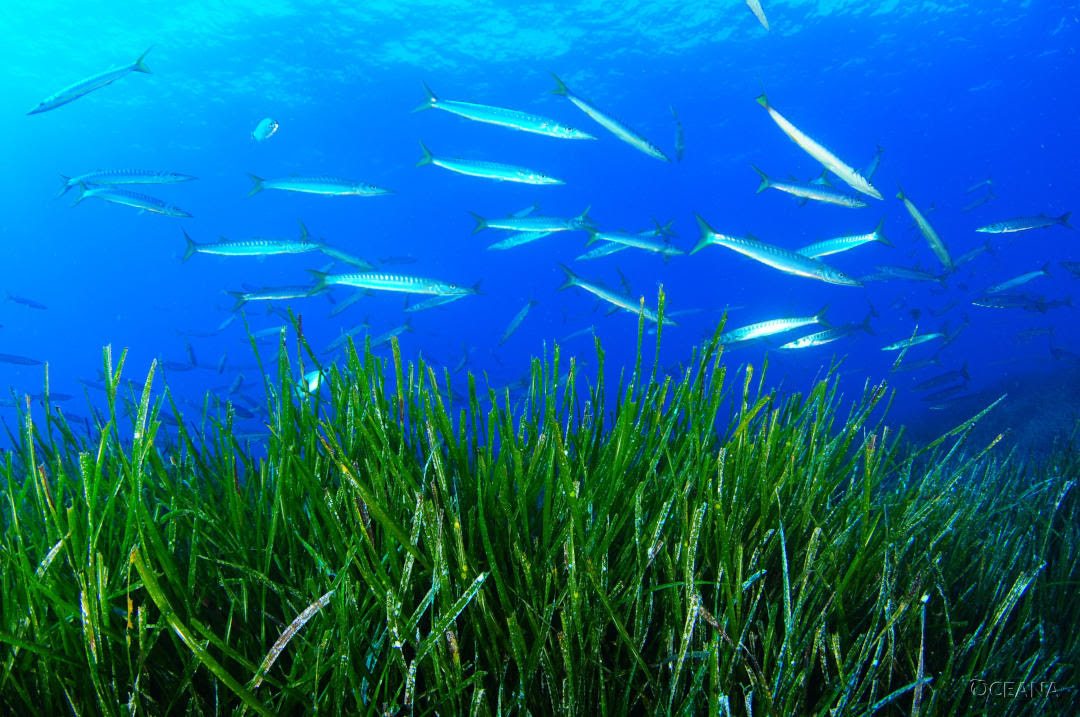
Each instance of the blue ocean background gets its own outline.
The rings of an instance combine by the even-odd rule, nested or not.
[[[766,33],[742,1],[704,3],[240,2],[6,5],[0,12],[4,62],[0,124],[5,150],[0,182],[0,289],[48,308],[0,300],[0,352],[47,361],[50,392],[72,396],[54,405],[80,422],[105,404],[98,385],[102,346],[129,349],[124,375],[141,382],[154,358],[181,368],[195,354],[196,367],[163,371],[186,419],[199,416],[206,392],[251,407],[254,417],[237,419],[244,433],[264,432],[262,382],[241,320],[210,336],[233,312],[227,290],[306,283],[328,260],[317,254],[256,259],[195,256],[184,263],[184,230],[197,241],[299,236],[298,219],[318,238],[379,265],[386,256],[416,258],[384,269],[482,287],[483,294],[427,311],[406,315],[401,294],[364,298],[333,318],[327,295],[274,303],[301,315],[304,336],[319,355],[342,332],[369,320],[372,337],[411,320],[414,330],[400,336],[403,356],[453,368],[468,350],[467,369],[496,389],[522,378],[532,357],[591,324],[597,328],[611,380],[634,365],[638,318],[608,310],[578,288],[561,291],[563,262],[584,278],[619,288],[618,268],[651,308],[662,283],[668,312],[697,309],[663,331],[660,367],[675,376],[729,308],[728,327],[827,309],[832,324],[861,321],[872,303],[874,334],[790,353],[775,348],[799,334],[726,352],[728,366],[769,363],[766,384],[784,391],[805,391],[837,359],[842,392],[851,399],[882,379],[898,392],[890,415],[915,438],[932,438],[1008,393],[986,428],[1036,450],[1075,421],[1080,388],[1080,333],[1075,306],[1037,312],[972,306],[972,298],[992,284],[1049,264],[1051,275],[1023,287],[1023,294],[1072,300],[1080,281],[1059,263],[1080,260],[1078,234],[1062,226],[1005,236],[977,234],[976,226],[1021,216],[1062,214],[1078,208],[1077,43],[1080,15],[1075,1],[930,3],[763,0],[772,28]],[[598,261],[580,262],[587,235],[568,231],[507,252],[486,249],[503,235],[491,229],[474,234],[470,212],[499,217],[537,202],[545,215],[574,216],[587,207],[601,229],[643,230],[673,219],[677,246],[689,252],[698,240],[695,212],[724,233],[747,234],[793,249],[830,236],[871,231],[882,215],[892,247],[868,245],[825,261],[858,277],[885,263],[937,270],[936,259],[895,196],[898,183],[931,220],[955,257],[990,241],[992,250],[958,269],[945,287],[896,281],[844,288],[785,274],[717,246],[666,261],[632,249]],[[798,202],[776,191],[761,192],[751,162],[776,177],[814,178],[822,168],[789,140],[753,99],[765,90],[776,109],[857,169],[885,149],[874,183],[886,199],[858,210]],[[134,188],[185,208],[194,218],[179,220],[90,199],[72,207],[75,190],[57,200],[61,177],[102,169],[161,169],[196,175],[197,182]],[[442,98],[504,106],[550,116],[598,136],[595,142],[563,141],[468,121],[437,110],[409,112],[425,100],[424,81]],[[552,74],[674,155],[674,106],[686,134],[684,161],[664,164],[617,140],[552,90]],[[535,187],[460,176],[432,166],[417,167],[420,139],[437,154],[522,164],[566,180],[565,186]],[[250,173],[265,177],[333,175],[394,189],[379,197],[324,197],[267,190],[248,198]],[[940,368],[890,374],[896,355],[880,347],[909,336],[918,331],[965,330],[939,354]],[[42,98],[88,75],[132,61],[148,48],[149,75],[133,74],[54,111],[26,116]],[[2,363],[0,418],[15,431],[16,404],[44,389],[44,367]],[[963,398],[932,409],[914,385],[966,363],[971,379]],[[561,345],[595,375],[595,351],[587,334]],[[253,302],[243,314],[253,332],[285,323]],[[498,344],[507,323],[530,298],[538,302],[509,342]],[[264,116],[280,122],[278,134],[257,144],[250,133]],[[965,190],[991,177],[994,199],[969,212],[961,211],[986,192]],[[907,361],[930,358],[938,345],[911,348]],[[1052,335],[1024,335],[1035,328],[1052,328]]]

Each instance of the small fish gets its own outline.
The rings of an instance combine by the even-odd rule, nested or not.
[[[968,213],[986,204],[996,198],[996,195],[990,190],[988,193],[968,204],[961,209],[961,213]]]
[[[842,161],[827,149],[802,132],[770,105],[766,95],[762,94],[756,99],[759,104],[764,107],[776,124],[801,148],[846,184],[857,191],[877,199],[882,200],[882,195],[862,175]]]
[[[958,396],[967,391],[967,382],[941,390],[923,397],[922,400],[928,402],[941,400]]]
[[[623,141],[642,152],[657,159],[667,162],[671,161],[663,151],[648,139],[612,115],[602,110],[588,100],[572,92],[558,76],[551,74],[558,86],[550,93],[567,97],[573,104],[583,111],[590,117]]]
[[[892,371],[896,373],[910,372],[922,370],[934,366],[940,366],[939,359],[935,356],[934,358],[902,363],[901,365],[894,367]]]
[[[339,249],[330,246],[320,242],[316,242],[315,248],[322,253],[336,260],[360,269],[364,271],[371,270],[375,268],[370,262]]]
[[[992,188],[992,176],[987,178],[971,186],[965,190],[965,193],[972,193],[984,187]]]
[[[906,196],[902,189],[898,187],[897,198],[901,200],[916,223],[919,229],[942,265],[946,272],[952,272],[955,268],[948,251],[939,235],[925,217]]]
[[[796,253],[812,258],[817,258],[850,250],[867,243],[876,242],[890,247],[894,246],[884,237],[882,232],[885,220],[884,216],[873,231],[869,233],[843,236],[821,241],[796,250]]]
[[[700,215],[696,215],[701,233],[701,237],[698,243],[689,253],[693,254],[711,243],[726,247],[783,272],[823,281],[832,284],[851,286],[862,286],[859,281],[832,267],[816,259],[812,259],[784,248],[763,242],[751,237],[738,237],[716,233]]]
[[[684,255],[684,251],[666,243],[651,241],[640,234],[617,231],[607,231],[601,232],[594,229],[589,229],[590,238],[586,243],[586,247],[598,241],[618,244],[651,252],[662,255],[667,259],[673,256]]]
[[[25,365],[29,366],[34,365],[40,365],[44,362],[38,360],[18,355],[0,353],[0,363],[5,363],[17,365]]]
[[[499,346],[503,345],[517,329],[524,320],[531,308],[538,303],[531,299],[515,315],[510,321],[499,340]]]
[[[275,189],[303,193],[333,196],[373,196],[389,194],[393,191],[370,184],[347,179],[326,176],[314,177],[305,177],[297,176],[268,180],[249,173],[253,186],[247,196],[251,197],[265,189]]]
[[[1019,331],[1014,335],[1017,340],[1028,342],[1036,338],[1044,336],[1049,336],[1052,340],[1053,336],[1053,326],[1049,327],[1037,327]]]
[[[872,180],[880,166],[884,151],[883,147],[878,144],[875,154],[868,164],[861,173],[867,180]]]
[[[393,328],[370,339],[372,349],[389,341],[393,338],[401,335],[406,332],[411,332],[415,330],[411,324],[411,320],[407,320],[405,324]]]
[[[954,267],[959,267],[971,261],[978,256],[985,252],[992,255],[995,253],[990,244],[988,239],[984,244],[969,251],[954,260]]]
[[[492,244],[487,247],[488,250],[504,250],[520,246],[537,241],[554,233],[550,231],[541,231],[537,232],[531,231],[522,231],[511,235],[508,237]]]
[[[13,295],[7,292],[5,292],[7,299],[12,302],[38,310],[47,310],[48,307],[34,300],[24,297]]]
[[[304,253],[321,249],[321,244],[311,238],[305,225],[300,221],[301,235],[297,240],[259,238],[231,241],[222,237],[219,242],[197,243],[183,230],[187,248],[181,261],[186,261],[196,253],[224,256],[254,256],[261,257],[288,254]]]
[[[308,270],[318,281],[314,290],[318,291],[333,286],[348,286],[373,290],[417,294],[446,296],[451,295],[467,295],[479,293],[477,287],[464,287],[430,278],[375,272],[367,272],[335,275],[320,271]]]
[[[151,73],[143,61],[146,54],[151,50],[147,49],[135,62],[121,67],[110,69],[92,76],[67,87],[41,101],[36,107],[26,114],[32,115],[54,109],[68,103],[110,83],[131,72]]]
[[[260,289],[249,291],[228,291],[227,293],[234,297],[237,301],[233,308],[234,312],[241,308],[247,301],[263,301],[288,300],[309,297],[320,291],[319,286],[314,289],[310,286],[284,286]]]
[[[601,285],[589,282],[579,277],[563,264],[559,264],[566,277],[565,282],[558,289],[563,290],[576,286],[592,294],[601,300],[635,315],[641,313],[646,320],[656,323],[658,319],[656,312],[644,306],[643,301],[636,301],[628,295],[619,294]],[[678,325],[673,321],[665,316],[664,325]]]
[[[1073,230],[1072,225],[1067,222],[1072,212],[1067,212],[1058,217],[1051,217],[1044,214],[1031,217],[1022,217],[994,223],[977,228],[976,232],[997,234],[1004,233],[1010,233],[1050,227],[1060,225]]]
[[[403,310],[410,313],[427,310],[436,307],[445,305],[464,298],[470,294],[460,294],[436,295],[415,304],[407,305]]]
[[[898,350],[918,345],[936,339],[943,338],[945,334],[938,332],[916,335],[896,342],[882,348],[883,351]]]
[[[586,207],[583,212],[575,217],[556,217],[531,214],[519,217],[513,215],[496,219],[488,219],[474,213],[469,212],[476,222],[473,233],[479,232],[486,228],[523,232],[552,232],[588,229],[594,226],[588,215],[590,207]]]
[[[769,24],[766,17],[762,6],[760,0],[746,0],[746,4],[766,31],[770,30]]]
[[[1050,276],[1049,269],[1050,265],[1046,264],[1039,270],[1025,273],[990,287],[984,291],[984,295],[997,294],[1029,282],[1037,278],[1045,276]]]
[[[967,369],[966,361],[959,370],[952,370],[938,375],[921,382],[913,387],[913,390],[919,391],[930,390],[951,384],[955,382],[960,381],[967,383],[970,379]]]
[[[683,127],[673,106],[669,107],[676,125],[676,136],[675,140],[676,156],[676,161],[681,162],[684,156],[685,144]]]
[[[438,157],[432,154],[421,141],[423,156],[416,164],[417,167],[432,164],[456,173],[499,181],[505,181],[537,185],[563,185],[564,181],[549,176],[541,172],[524,167],[487,161],[446,158]]]
[[[870,206],[867,202],[856,196],[835,190],[828,184],[822,181],[817,181],[806,183],[795,181],[779,181],[769,177],[766,173],[754,165],[751,165],[762,178],[757,190],[758,194],[766,189],[773,188],[804,200],[810,199],[821,202],[851,208],[860,208]]]
[[[271,118],[268,117],[261,120],[254,129],[251,134],[253,140],[259,142],[264,141],[274,135],[279,128],[279,123]]]
[[[575,257],[575,261],[579,261],[592,260],[630,249],[631,247],[623,244],[607,243]]]
[[[939,283],[942,287],[947,287],[946,278],[947,275],[934,275],[919,269],[889,265],[879,265],[875,267],[879,274],[887,279],[890,278],[902,279],[911,281],[932,282]],[[869,277],[862,277],[864,281]]]
[[[781,345],[779,349],[797,349],[814,347],[826,344],[852,336],[861,331],[874,335],[869,320],[875,315],[872,309],[860,324],[851,323],[817,332],[800,338]]]
[[[72,177],[60,175],[64,183],[63,187],[56,197],[64,195],[69,189],[83,185],[108,186],[134,184],[166,184],[183,182],[195,180],[194,176],[175,172],[151,170],[99,170]]]
[[[354,337],[361,333],[370,331],[370,325],[366,318],[363,323],[341,332],[339,336],[330,343],[327,348],[328,352],[332,351],[345,344],[349,339]]]
[[[759,339],[816,324],[828,326],[825,316],[827,306],[816,314],[811,316],[777,318],[755,323],[724,332],[718,338],[719,343],[726,345]]]
[[[597,139],[592,135],[560,123],[554,119],[505,108],[473,103],[439,99],[426,84],[422,83],[427,94],[427,100],[413,111],[425,110],[431,108],[440,109],[468,119],[541,135],[565,139]]]
[[[184,210],[154,197],[138,193],[106,186],[90,188],[81,184],[81,195],[73,202],[73,206],[88,198],[100,198],[106,201],[136,208],[142,211],[146,211],[167,216],[190,218],[191,214]]]
[[[595,336],[596,331],[595,326],[590,324],[590,325],[571,333],[561,339],[562,342],[566,342],[579,337],[587,335],[591,335]]]

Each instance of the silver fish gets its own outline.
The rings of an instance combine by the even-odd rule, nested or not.
[[[620,139],[642,152],[650,156],[666,162],[670,162],[670,158],[652,142],[612,115],[602,110],[586,99],[572,92],[558,76],[551,74],[558,85],[551,93],[564,96],[602,126],[607,129]]]
[[[426,84],[422,83],[427,94],[427,101],[413,111],[417,111],[433,108],[440,109],[465,118],[527,132],[565,139],[596,139],[594,136],[561,123],[553,119],[506,108],[473,103],[439,99]]]
[[[336,196],[373,196],[393,193],[390,190],[366,183],[347,179],[326,176],[310,177],[295,176],[268,180],[253,174],[248,173],[253,185],[247,196],[252,196],[265,189],[275,189],[303,193]]]
[[[869,233],[843,236],[821,241],[796,250],[799,254],[812,258],[817,258],[850,250],[867,243],[876,242],[890,247],[894,246],[884,237],[882,231],[885,219],[884,216],[873,231]]]
[[[109,202],[133,207],[142,211],[146,211],[174,217],[191,217],[192,215],[184,210],[161,200],[150,196],[107,186],[88,188],[84,185],[80,185],[81,195],[73,202],[73,206],[87,198],[100,198]]]
[[[753,13],[765,30],[769,31],[770,27],[761,4],[760,0],[746,0],[746,4]]]
[[[55,196],[60,197],[73,187],[81,185],[110,185],[143,184],[162,184],[183,182],[197,179],[194,176],[166,171],[140,170],[105,170],[89,172],[75,177],[60,175],[64,183],[63,189]]]
[[[898,350],[917,345],[936,339],[944,337],[944,334],[939,332],[917,335],[898,341],[882,348],[883,351]]]
[[[547,232],[570,231],[590,228],[594,225],[588,217],[589,206],[584,211],[575,217],[555,217],[532,214],[518,217],[513,215],[507,217],[487,219],[473,212],[469,212],[476,222],[473,233],[479,232],[486,228],[524,232]]]
[[[441,281],[422,277],[375,272],[367,272],[335,275],[320,271],[308,270],[317,280],[316,290],[340,285],[382,291],[430,295],[466,295],[479,293],[476,287],[464,287]]]
[[[131,72],[150,73],[143,61],[146,54],[151,50],[147,49],[135,62],[121,67],[110,69],[87,78],[63,89],[41,101],[36,107],[27,113],[32,115],[54,109],[68,103],[110,83]]]
[[[718,342],[725,345],[758,339],[816,324],[828,326],[824,316],[828,307],[825,307],[816,314],[811,316],[778,318],[755,323],[724,332],[718,338]]]
[[[991,224],[977,228],[976,232],[987,233],[1010,233],[1050,227],[1060,225],[1070,229],[1074,228],[1067,222],[1072,212],[1068,212],[1058,217],[1051,217],[1044,214],[1031,217],[1021,217]]]
[[[511,235],[508,237],[492,244],[487,247],[488,250],[504,250],[520,246],[537,241],[550,235],[555,232],[547,231],[522,231]]]
[[[534,300],[530,299],[515,315],[510,321],[499,340],[499,346],[503,345],[517,329],[524,320],[531,308],[538,303]]]
[[[951,272],[955,268],[948,251],[937,232],[924,216],[915,206],[904,193],[902,189],[898,187],[897,198],[901,200],[916,223],[919,229],[942,265],[946,272]]]
[[[1000,293],[1029,282],[1037,278],[1050,275],[1049,271],[1050,265],[1046,264],[1039,270],[1025,273],[990,287],[984,291],[984,295],[995,294]]]
[[[186,250],[181,261],[186,261],[196,253],[201,253],[220,256],[265,256],[303,253],[318,250],[322,247],[317,241],[312,240],[304,224],[300,221],[301,235],[298,240],[257,238],[246,240],[229,241],[223,237],[217,243],[197,243],[183,230],[186,243]]]
[[[859,281],[816,259],[812,259],[787,249],[760,241],[752,237],[736,237],[715,232],[700,215],[696,215],[701,232],[701,237],[698,243],[690,253],[692,254],[711,244],[715,244],[726,247],[781,271],[838,285],[861,286]]]
[[[634,314],[641,313],[646,320],[656,323],[658,320],[657,313],[645,307],[643,302],[635,301],[629,296],[616,293],[605,287],[585,280],[579,277],[565,265],[559,264],[566,277],[565,281],[558,289],[562,290],[576,286],[592,294],[598,298],[618,308]],[[665,316],[664,325],[678,325],[673,321]]]
[[[487,161],[437,157],[431,153],[425,145],[421,142],[423,157],[417,162],[416,167],[432,164],[454,172],[466,175],[496,180],[538,185],[562,185],[564,181],[549,176],[541,172],[524,167]]]
[[[827,149],[802,132],[771,106],[766,95],[762,94],[756,99],[759,104],[764,107],[774,121],[796,144],[849,186],[862,193],[880,200],[884,197],[872,186],[869,181]]]
[[[759,193],[767,189],[772,188],[800,198],[805,201],[810,199],[821,202],[851,208],[862,208],[870,205],[859,197],[836,190],[823,179],[806,182],[776,180],[770,177],[758,167],[751,165],[762,179],[756,191]]]

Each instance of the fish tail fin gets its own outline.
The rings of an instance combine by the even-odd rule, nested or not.
[[[193,256],[197,251],[197,246],[196,244],[187,233],[186,230],[182,230],[186,243],[186,249],[181,262],[185,262]]]
[[[264,189],[263,184],[265,180],[258,176],[251,173],[247,173],[253,184],[253,185],[247,196],[250,197],[256,194]]]
[[[550,91],[550,94],[554,94],[568,96],[569,92],[568,88],[564,82],[559,77],[552,72],[551,74],[556,83],[556,88]]]
[[[559,262],[559,266],[565,274],[565,280],[558,290],[563,290],[578,285],[579,280],[576,274],[565,265]]]
[[[471,293],[478,295],[483,293],[480,288],[482,283],[483,279],[480,279],[474,283],[471,287]]]
[[[144,60],[145,56],[154,48],[151,46],[139,56],[139,58],[133,63],[132,68],[133,71],[144,73],[151,74],[150,69],[145,65]]]
[[[872,328],[871,323],[872,318],[879,315],[871,303],[870,307],[866,315],[857,328],[871,335],[876,335]]]
[[[595,229],[590,227],[585,230],[589,233],[589,238],[586,242],[585,246],[589,246],[593,244],[599,240],[598,233]]]
[[[312,295],[327,288],[329,273],[322,271],[309,269],[308,272],[317,280],[315,285],[310,293]]]
[[[885,216],[883,216],[875,228],[873,234],[878,242],[890,247],[895,247],[884,235],[883,230],[885,222]]]
[[[245,304],[247,300],[244,292],[238,291],[228,291],[227,293],[232,296],[236,299],[236,303],[233,308],[233,312],[235,312],[242,308]]]
[[[831,326],[825,317],[830,305],[826,303],[814,316],[814,317],[818,324],[828,327]]]
[[[991,255],[995,255],[996,253],[992,247],[989,239],[988,238],[984,245],[987,253]]]
[[[1052,276],[1050,272],[1051,263],[1049,262],[1044,264],[1041,270],[1045,276],[1049,277]]]
[[[70,177],[60,174],[61,179],[63,183],[61,190],[56,194],[54,198],[58,198],[64,195],[71,187]]]
[[[694,254],[702,249],[712,243],[710,238],[717,233],[712,228],[699,214],[695,215],[701,234],[698,242],[690,252],[690,254]]]
[[[1067,212],[1056,218],[1056,222],[1070,229],[1074,229],[1074,227],[1069,223],[1069,219],[1071,215],[1071,212]]]
[[[487,228],[488,224],[485,218],[473,212],[468,213],[475,219],[476,223],[473,232],[474,234],[479,232],[486,228]]]
[[[422,150],[423,154],[422,158],[416,163],[417,167],[433,163],[434,157],[433,155],[422,141],[420,141],[420,146]]]
[[[766,93],[763,90],[762,94],[755,98],[755,101],[764,108],[769,109],[770,107]]]
[[[671,228],[675,220],[673,219],[662,225],[654,217],[650,217],[653,221],[659,235],[668,238],[678,238],[678,234],[674,232]]]
[[[87,186],[83,183],[79,181],[78,185],[80,193],[78,197],[73,201],[71,206],[74,206],[81,202],[85,198],[87,191]]]
[[[897,188],[897,196],[896,194],[897,199],[901,200],[901,201],[905,200],[906,197],[902,189],[898,183]]]
[[[761,178],[761,180],[756,192],[759,193],[772,186],[770,179],[767,174],[755,165],[751,164],[752,168],[758,173]]]
[[[437,97],[426,83],[422,81],[422,86],[423,86],[427,96],[425,102],[412,110],[412,112],[417,112],[432,108],[436,106],[438,101]]]
[[[310,234],[306,226],[303,221],[298,219],[298,223],[300,227],[301,232],[300,241],[303,243],[308,243],[312,241]]]

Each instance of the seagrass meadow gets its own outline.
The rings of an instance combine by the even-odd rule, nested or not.
[[[230,414],[181,421],[167,442],[159,413],[171,400],[151,366],[143,390],[127,397],[123,356],[104,353],[109,412],[88,436],[49,407],[41,418],[24,410],[3,463],[0,557],[0,711],[12,714],[836,714],[1078,714],[1080,507],[1076,435],[1062,437],[1051,457],[1034,464],[968,440],[979,414],[930,444],[912,447],[887,425],[888,387],[869,383],[858,401],[844,401],[828,378],[801,394],[764,391],[759,369],[727,374],[715,339],[696,351],[677,380],[643,366],[640,324],[637,365],[609,392],[598,342],[596,378],[590,385],[558,349],[532,363],[531,382],[520,404],[468,380],[464,400],[445,391],[451,377],[400,356],[379,360],[367,347],[325,371],[325,385],[316,395],[297,390],[294,364],[313,363],[305,346],[281,347],[267,378],[268,437],[256,452],[233,433]]]

